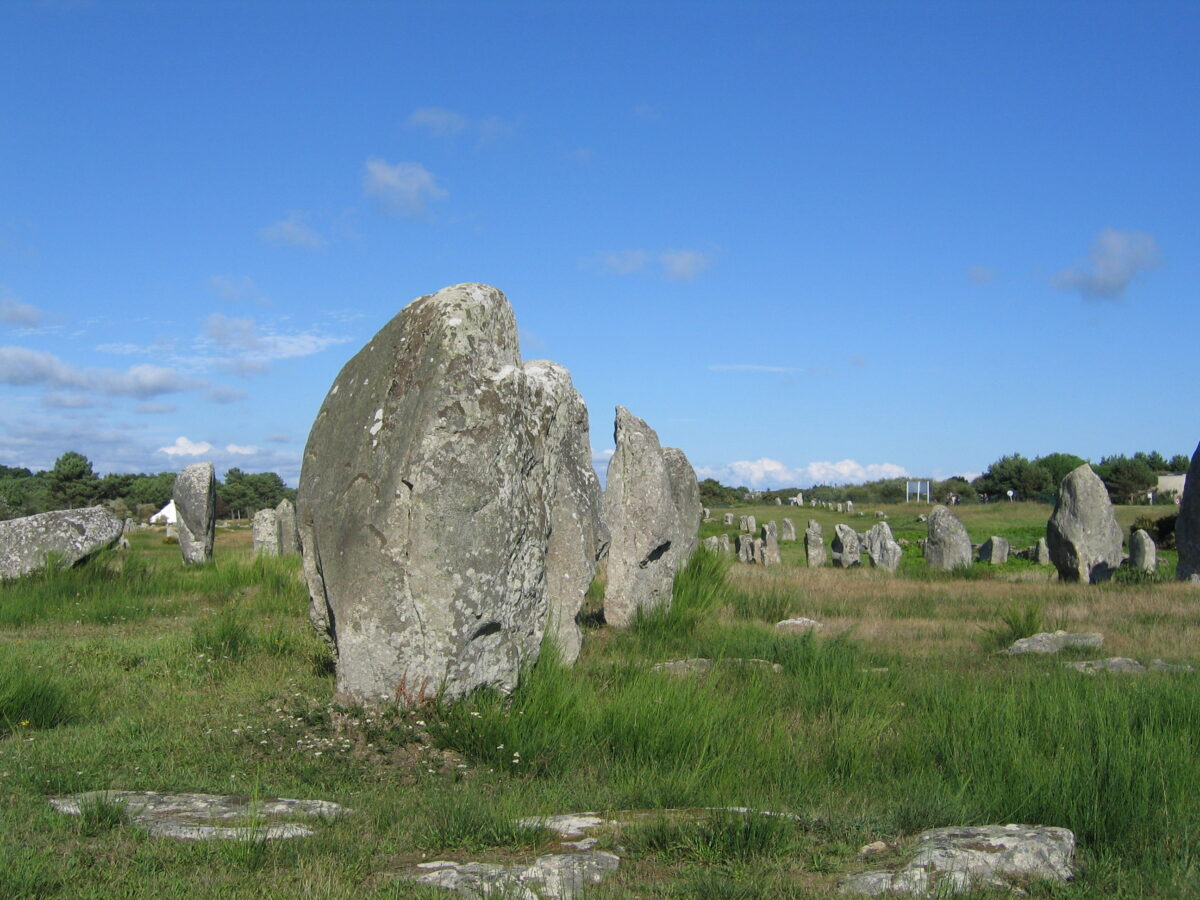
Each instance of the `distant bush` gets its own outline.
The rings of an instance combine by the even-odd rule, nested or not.
[[[1139,529],[1145,530],[1154,539],[1157,549],[1174,549],[1176,545],[1175,536],[1175,530],[1178,513],[1155,518],[1149,515],[1139,516],[1130,527],[1130,536]]]

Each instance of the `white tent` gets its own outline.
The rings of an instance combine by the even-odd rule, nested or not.
[[[177,514],[173,498],[158,512],[149,518],[152,524],[177,524]]]

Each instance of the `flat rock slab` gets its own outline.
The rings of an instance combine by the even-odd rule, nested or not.
[[[916,836],[917,852],[911,861],[898,870],[867,872],[844,879],[840,887],[840,893],[873,896],[889,895],[942,896],[990,888],[1017,891],[1025,884],[1036,881],[1065,882],[1073,879],[1072,864],[1075,847],[1075,834],[1064,828],[1010,824],[1005,826],[953,827],[929,830]]]
[[[1094,675],[1100,672],[1109,672],[1121,674],[1141,674],[1149,671],[1162,672],[1194,672],[1193,666],[1180,664],[1171,664],[1159,659],[1152,660],[1147,667],[1134,659],[1117,657],[1103,659],[1072,662],[1064,663],[1063,665],[1081,672]]]
[[[120,804],[133,822],[146,828],[151,835],[186,840],[269,840],[312,836],[312,829],[304,825],[287,822],[270,823],[270,819],[293,818],[334,818],[350,811],[332,802],[274,798],[254,799],[242,796],[230,796],[190,793],[171,793],[116,791],[92,791],[49,800],[58,812],[80,816],[89,802],[105,801]],[[247,821],[262,824],[240,825],[213,823]]]
[[[0,580],[16,579],[41,569],[50,559],[65,567],[71,566],[102,549],[116,545],[121,538],[124,528],[123,521],[102,506],[47,512],[0,522]]]
[[[718,666],[726,667],[731,666],[736,667],[769,668],[774,674],[781,674],[784,670],[782,665],[761,659],[728,658],[716,660],[704,658],[693,658],[665,661],[652,666],[651,671],[683,676],[708,673]]]
[[[1055,654],[1066,649],[1083,649],[1092,650],[1097,649],[1103,644],[1103,635],[1099,633],[1069,633],[1061,630],[1051,633],[1039,633],[1026,638],[1019,639],[1001,653],[1009,655],[1036,654]]]
[[[467,897],[482,898],[499,896],[524,900],[572,900],[583,897],[587,888],[600,882],[620,866],[619,856],[603,851],[585,851],[576,853],[550,854],[539,857],[530,865],[473,862],[463,863],[445,860],[422,863],[416,867],[417,871],[401,876],[408,880],[443,888]]]
[[[774,627],[775,633],[804,633],[815,629],[819,629],[823,627],[822,623],[812,619],[804,617],[792,618],[778,622]]]

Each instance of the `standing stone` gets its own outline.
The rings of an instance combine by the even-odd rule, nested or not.
[[[928,536],[924,549],[927,565],[933,568],[947,571],[970,566],[972,562],[972,548],[969,536],[964,526],[945,506],[937,505],[929,513],[928,528]]]
[[[780,497],[776,497],[774,500],[775,505],[782,505],[782,500]]]
[[[1145,572],[1155,572],[1157,565],[1156,547],[1152,538],[1144,529],[1137,529],[1130,538],[1130,563],[1135,569]]]
[[[761,535],[764,540],[765,541],[769,535],[777,540],[778,530],[778,524],[774,521],[765,522],[761,527]]]
[[[752,534],[758,532],[758,527],[755,516],[749,514],[746,518],[746,530]]]
[[[1068,474],[1060,484],[1055,506],[1047,526],[1047,541],[1052,561],[1058,571],[1060,580],[1067,582],[1099,583],[1109,580],[1123,558],[1123,533],[1115,518],[1105,484],[1086,462]]]
[[[782,525],[780,533],[780,541],[796,541],[797,537],[795,525],[793,521],[787,517],[782,520]]]
[[[211,561],[215,536],[216,512],[215,470],[212,462],[202,462],[187,466],[178,474],[174,482],[173,495],[177,514],[178,538],[184,562],[189,565]]]
[[[981,545],[979,552],[979,561],[993,565],[1003,565],[1007,562],[1010,550],[1010,544],[1006,539],[996,536],[992,536]]]
[[[738,519],[738,526],[739,532],[743,533],[748,531],[749,527],[748,522],[748,517],[744,515],[740,515]]]
[[[719,535],[720,544],[722,552],[729,553],[731,552],[731,544],[730,537],[727,533]]]
[[[701,508],[701,519],[703,522],[707,522],[711,520],[711,514],[709,508]]]
[[[895,541],[889,525],[885,522],[880,522],[867,531],[863,544],[869,559],[874,567],[882,568],[894,574],[898,568],[902,559],[903,551],[899,543]]]
[[[809,567],[823,567],[826,560],[826,552],[823,539],[822,527],[817,520],[809,520],[805,535],[805,542],[806,560]]]
[[[726,526],[730,526],[734,524],[735,516],[731,513],[725,513],[723,519],[723,524]]]
[[[598,482],[578,448],[588,446],[582,403],[561,366],[537,361],[521,364],[513,312],[502,292],[482,284],[461,284],[412,301],[343,367],[322,404],[305,449],[297,506],[304,563],[314,625],[329,636],[337,654],[337,689],[355,700],[418,704],[440,694],[451,699],[484,685],[511,690],[522,666],[535,661],[557,604],[571,605],[553,592],[566,586],[582,603],[599,547],[580,535],[597,534]],[[561,526],[577,520],[577,532]],[[579,494],[563,485],[579,484]]]
[[[845,504],[842,502],[836,502],[836,512],[841,513],[845,513]]]
[[[280,556],[279,538],[280,534],[277,511],[269,508],[256,511],[253,517],[252,528],[252,535],[253,551],[255,556]]]
[[[737,537],[737,554],[739,562],[748,563],[755,563],[754,546],[754,536],[749,534],[739,534]]]
[[[846,512],[851,513],[854,511],[854,503],[850,500],[846,500],[845,506]]]
[[[1051,565],[1051,560],[1048,545],[1045,538],[1039,538],[1035,545],[1030,548],[1028,552],[1028,558],[1038,565]]]
[[[849,568],[861,566],[861,548],[858,534],[854,529],[847,525],[839,523],[835,527],[835,534],[831,546],[834,567],[843,568]]]
[[[711,536],[703,539],[702,544],[706,550],[713,553],[717,553],[721,551],[721,546],[719,538],[716,536]]]
[[[1176,527],[1176,544],[1178,552],[1177,580],[1200,583],[1200,445],[1198,445],[1190,463],[1180,503]]]
[[[609,463],[604,501],[604,517],[612,533],[604,610],[608,625],[629,625],[638,611],[670,606],[674,574],[686,564],[698,540],[699,489],[695,474],[682,451],[661,447],[656,432],[640,419],[618,406],[615,429],[615,452]]]
[[[766,550],[762,538],[753,538],[751,543],[752,549],[752,562],[761,565],[765,565],[765,554]]]
[[[299,553],[299,541],[295,508],[290,500],[283,498],[275,509],[278,529],[278,541],[279,555],[284,556]]]
[[[761,530],[762,560],[763,565],[781,565],[782,559],[777,538],[777,529],[775,521],[771,521],[763,525]]]
[[[0,522],[0,580],[15,579],[39,570],[51,562],[62,567],[72,566],[102,549],[115,546],[122,540],[123,521],[102,506],[95,507],[51,511]]]

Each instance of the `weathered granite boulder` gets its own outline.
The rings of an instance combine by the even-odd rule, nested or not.
[[[823,567],[826,560],[826,552],[823,538],[822,527],[817,520],[809,520],[805,533],[805,542],[806,560],[809,567]]]
[[[1130,538],[1130,563],[1135,569],[1145,572],[1156,572],[1157,562],[1156,547],[1152,538],[1144,529],[1137,529]]]
[[[656,431],[622,407],[617,407],[614,438],[616,450],[609,462],[603,502],[604,520],[611,532],[604,610],[608,625],[629,625],[638,610],[670,605],[674,576],[689,560],[698,540],[699,489],[695,474],[682,451],[661,447]]]
[[[279,540],[280,532],[276,509],[267,508],[259,510],[254,514],[252,522],[252,543],[254,556],[280,556]]]
[[[736,537],[736,549],[739,562],[750,564],[755,562],[754,545],[755,539],[753,535],[747,534],[741,534]]]
[[[873,567],[882,568],[894,574],[900,565],[903,553],[902,547],[894,538],[889,525],[885,522],[879,522],[867,531],[863,545]]]
[[[1050,565],[1051,561],[1048,544],[1044,538],[1039,538],[1035,545],[1030,548],[1028,552],[1028,558],[1037,565]]]
[[[177,514],[178,538],[184,562],[189,565],[211,561],[215,536],[216,514],[216,483],[214,466],[210,461],[188,465],[178,474],[174,482],[173,495]]]
[[[922,833],[916,837],[917,853],[906,865],[895,871],[867,872],[844,879],[839,887],[842,894],[877,896],[906,895],[929,897],[941,897],[988,889],[1011,890],[1033,881],[1066,882],[1073,880],[1072,866],[1075,848],[1075,836],[1069,829],[1043,826],[1006,825],[994,826],[937,828]]]
[[[822,623],[807,617],[791,618],[778,622],[774,627],[775,632],[783,634],[792,633],[806,633],[815,629],[819,629],[823,627]]]
[[[1099,633],[1070,633],[1061,630],[1051,633],[1040,633],[1015,641],[1010,647],[998,652],[1008,655],[1041,654],[1055,654],[1068,649],[1099,649],[1103,642],[1103,635]]]
[[[996,536],[992,536],[981,545],[979,552],[979,561],[993,565],[1002,565],[1007,563],[1010,550],[1010,544],[1006,539]]]
[[[928,535],[924,548],[927,565],[933,568],[947,571],[970,566],[972,561],[972,549],[969,536],[965,528],[946,506],[936,505],[930,513],[928,523]]]
[[[779,536],[779,540],[793,542],[797,540],[797,534],[794,522],[789,518],[783,518]]]
[[[712,553],[717,553],[721,552],[721,543],[718,536],[711,536],[703,539],[702,544],[706,550]]]
[[[515,316],[502,292],[483,284],[461,284],[412,301],[339,372],[316,418],[305,451],[297,504],[305,573],[312,599],[311,617],[337,650],[337,690],[359,701],[391,700],[411,706],[437,694],[453,698],[485,684],[511,690],[522,665],[535,660],[546,630],[573,618],[569,598],[553,596],[560,588],[583,600],[600,549],[586,536],[600,534],[589,453],[581,461],[578,450],[588,444],[581,404],[564,370],[544,362],[520,363]],[[588,472],[564,472],[563,467],[584,467]],[[562,526],[578,516],[577,530]]]
[[[290,500],[283,497],[275,509],[278,532],[278,551],[281,556],[291,555],[299,552],[299,538],[295,508]]]
[[[834,567],[845,568],[861,566],[861,547],[858,533],[848,525],[838,523],[835,527],[835,535],[831,543],[832,557]]]
[[[116,546],[121,539],[124,530],[122,520],[103,507],[96,507],[52,511],[0,522],[0,580],[16,579],[43,568],[49,562],[65,567],[71,566],[105,548]]]
[[[1109,580],[1123,559],[1123,533],[1115,518],[1105,484],[1086,462],[1068,474],[1060,484],[1055,506],[1047,526],[1047,541],[1052,561],[1058,571],[1060,580],[1067,582],[1097,583]]]
[[[732,513],[726,513],[723,517],[723,524],[726,526],[733,526],[735,518]]]
[[[781,565],[782,559],[776,534],[776,523],[772,521],[763,525],[761,531],[762,536],[760,540],[762,557],[760,562],[764,565]]]
[[[1176,576],[1178,580],[1200,583],[1200,445],[1198,445],[1190,463],[1181,499],[1176,526],[1176,543],[1178,554]]]

